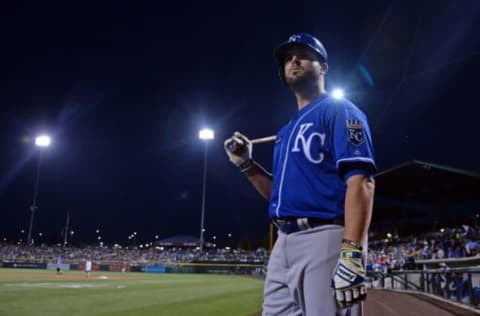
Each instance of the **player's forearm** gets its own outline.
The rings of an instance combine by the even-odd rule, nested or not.
[[[255,162],[251,168],[244,172],[246,176],[263,198],[269,201],[272,188],[272,175],[265,170],[262,166]]]
[[[353,175],[347,181],[347,189],[345,199],[345,227],[344,238],[355,242],[361,244],[366,233],[367,233],[370,223],[372,214],[374,194],[374,180],[364,175]]]

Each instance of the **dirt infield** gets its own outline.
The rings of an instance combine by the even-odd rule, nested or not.
[[[454,305],[421,295],[415,295],[407,293],[400,293],[391,291],[373,290],[369,290],[365,311],[367,316],[389,316],[412,315],[426,316],[427,315],[443,316],[462,315],[476,315],[474,312]]]
[[[44,272],[44,269],[40,272],[32,272],[30,269],[28,272],[28,279],[33,281],[38,280],[61,280],[70,281],[87,280],[85,274],[80,271],[74,271],[74,273],[68,271],[64,272],[61,276],[57,276],[55,271],[52,270],[50,274]],[[97,280],[106,279],[114,281],[122,281],[135,279],[136,280],[148,280],[148,275],[143,278],[139,278],[138,275],[132,275],[129,273],[121,273],[117,272],[113,273],[107,273],[95,272],[97,273],[92,273],[89,279],[93,280]],[[0,270],[0,276],[7,276],[18,277],[18,279],[26,278],[26,274],[21,269],[15,271],[9,270]]]

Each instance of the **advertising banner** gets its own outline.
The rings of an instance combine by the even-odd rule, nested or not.
[[[166,267],[164,266],[146,266],[145,268],[145,272],[150,273],[166,273]]]
[[[56,270],[57,268],[57,264],[55,263],[48,263],[46,267],[48,271],[49,270]],[[70,270],[70,264],[62,264],[61,266],[61,270],[64,271]]]

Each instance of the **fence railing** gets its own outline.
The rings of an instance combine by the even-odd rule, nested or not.
[[[394,271],[386,273],[376,272],[369,273],[367,276],[367,285],[373,288],[410,290],[417,291],[434,295],[450,300],[475,307],[480,309],[480,268],[452,268],[450,269],[436,269],[414,270]]]

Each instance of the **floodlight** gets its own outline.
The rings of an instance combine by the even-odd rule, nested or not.
[[[51,143],[51,138],[47,135],[39,135],[41,136],[37,136],[35,140],[35,145],[41,147],[48,147]]]
[[[214,139],[214,131],[208,128],[205,128],[199,131],[199,138],[203,140],[209,140]]]

